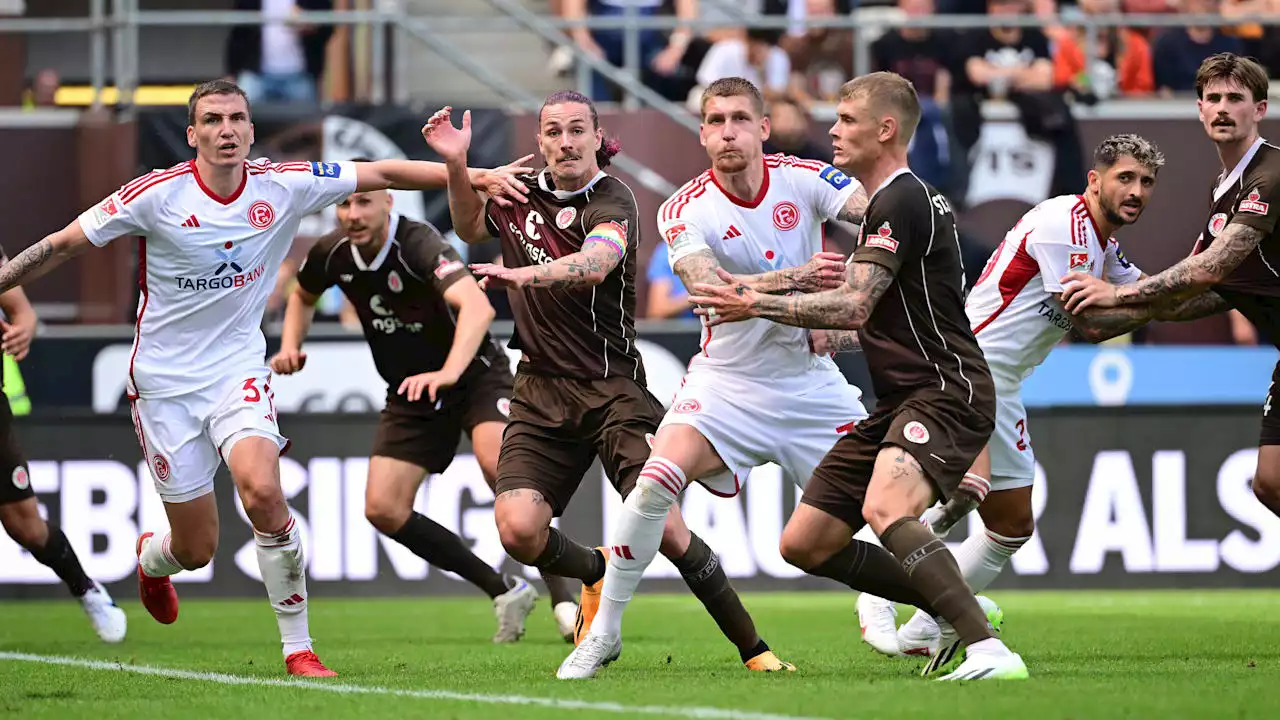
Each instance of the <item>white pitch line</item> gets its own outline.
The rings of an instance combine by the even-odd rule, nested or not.
[[[636,706],[617,703],[512,695],[473,694],[443,690],[416,690],[328,683],[320,681],[297,679],[270,679],[139,665],[133,665],[71,657],[8,652],[0,652],[0,660],[121,672],[226,685],[256,686],[293,688],[342,694],[380,695],[418,699],[469,702],[487,704],[535,706],[548,708],[628,714],[638,714],[718,720],[824,720],[816,717],[782,715],[711,707]]]

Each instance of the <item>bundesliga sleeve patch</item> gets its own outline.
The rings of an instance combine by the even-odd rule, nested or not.
[[[889,222],[885,221],[880,227],[875,234],[866,234],[864,242],[864,246],[884,249],[890,252],[896,253],[899,243],[896,239],[892,237],[892,229]]]
[[[1070,270],[1085,270],[1089,268],[1088,253],[1070,253],[1068,265]]]
[[[850,178],[837,168],[829,165],[819,173],[820,178],[837,190],[841,190],[851,183]]]
[[[1269,207],[1269,203],[1261,201],[1261,196],[1256,188],[1250,192],[1245,200],[1242,200],[1238,208],[1238,212],[1245,213],[1255,214],[1264,216],[1268,214]]]
[[[336,179],[340,177],[341,171],[341,167],[339,163],[327,162],[313,162],[311,164],[313,175],[323,178],[331,178]]]
[[[119,213],[120,207],[114,196],[109,196],[95,207],[93,213],[93,218],[97,227],[101,228],[114,216]]]

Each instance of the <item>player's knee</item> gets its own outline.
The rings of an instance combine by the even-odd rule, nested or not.
[[[393,535],[403,527],[408,520],[412,511],[410,507],[394,501],[393,499],[375,496],[367,498],[365,512],[366,519],[381,533],[385,535]]]
[[[882,533],[894,522],[910,513],[904,511],[893,503],[879,498],[868,497],[867,502],[863,505],[862,512],[863,519],[869,524],[878,535]]]
[[[513,513],[496,513],[495,518],[502,544],[507,553],[514,559],[524,564],[531,564],[542,553],[546,530],[546,526],[531,518],[517,516]]]
[[[245,511],[254,527],[267,528],[278,528],[287,520],[287,508],[283,494],[278,484],[264,479],[260,481],[246,482],[241,485],[239,492]]]
[[[1280,473],[1268,472],[1258,472],[1252,483],[1252,488],[1256,498],[1266,507],[1276,514],[1280,515]]]
[[[791,531],[788,527],[781,535],[779,548],[782,558],[789,564],[802,570],[808,571],[820,563],[815,560],[816,550],[809,538],[805,537],[804,533]]]

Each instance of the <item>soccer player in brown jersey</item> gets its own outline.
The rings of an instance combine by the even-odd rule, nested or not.
[[[942,619],[943,647],[967,646],[968,659],[942,680],[1027,678],[1026,665],[998,639],[949,550],[917,517],[939,496],[953,496],[992,432],[996,404],[992,377],[964,311],[964,276],[953,213],[946,198],[908,169],[907,148],[922,113],[914,87],[899,75],[879,71],[844,84],[832,133],[835,165],[858,180],[871,193],[858,246],[850,259],[844,287],[805,295],[777,296],[761,294],[722,270],[718,274],[728,285],[697,284],[691,290],[690,300],[711,325],[761,316],[788,325],[858,332],[879,404],[869,417],[839,439],[815,471],[781,538],[782,557],[806,571],[837,565],[845,567],[846,583],[857,588],[866,572],[879,581],[903,573],[918,592],[925,610]],[[882,552],[868,543],[851,543],[852,534],[868,522],[899,563],[869,568],[869,553]],[[925,674],[942,667],[931,662]]]
[[[1280,148],[1265,141],[1259,134],[1259,124],[1266,114],[1269,85],[1267,72],[1256,62],[1227,52],[1209,57],[1201,64],[1196,79],[1199,115],[1207,135],[1215,144],[1223,167],[1212,189],[1209,215],[1190,256],[1159,273],[1133,284],[1118,287],[1077,272],[1063,277],[1065,309],[1075,313],[1087,308],[1128,307],[1134,327],[1158,316],[1171,305],[1181,305],[1180,319],[1206,316],[1235,308],[1280,347],[1280,176]],[[1272,512],[1280,516],[1280,412],[1274,412],[1272,401],[1280,374],[1278,362],[1263,407],[1256,471],[1252,486],[1259,501]]]
[[[379,531],[436,567],[456,573],[488,594],[493,600],[499,627],[492,640],[498,643],[519,641],[538,594],[523,578],[499,574],[480,558],[453,532],[413,510],[414,497],[427,474],[443,473],[453,461],[461,432],[468,433],[474,453],[488,484],[493,487],[512,383],[506,355],[488,335],[495,312],[460,257],[434,227],[395,214],[388,190],[352,194],[337,206],[340,229],[317,242],[306,256],[287,306],[280,351],[270,361],[274,373],[292,374],[301,370],[307,358],[301,347],[321,294],[337,284],[355,308],[380,375],[388,384],[388,397],[379,422],[369,466],[365,514]],[[576,609],[564,579],[546,576],[561,634],[571,640]]]
[[[470,114],[464,113],[460,130],[453,125],[447,108],[429,121],[423,135],[450,169],[449,199],[455,232],[469,243],[501,238],[504,266],[477,264],[472,270],[508,290],[517,328],[510,346],[524,352],[516,374],[509,422],[499,461],[495,517],[504,547],[517,560],[584,583],[575,642],[582,641],[598,608],[609,549],[581,546],[550,525],[561,514],[597,455],[611,481],[624,498],[634,487],[665,409],[648,391],[634,326],[636,264],[639,223],[634,195],[622,181],[602,171],[618,147],[605,139],[592,101],[575,92],[550,95],[540,112],[538,142],[548,167],[527,180],[530,202],[508,209],[486,201],[465,184],[464,170],[470,141]],[[761,639],[713,551],[685,526],[676,508],[671,510],[660,547],[753,671],[789,670]]]
[[[11,539],[31,554],[33,558],[53,571],[79,601],[99,637],[107,643],[120,643],[127,633],[127,617],[102,586],[87,575],[63,530],[42,518],[26,461],[13,428],[14,415],[7,395],[0,391],[0,523]],[[36,314],[22,288],[17,286],[0,294],[0,306],[5,318],[0,321],[0,350],[20,361],[27,356],[37,323]],[[0,248],[0,266],[8,262],[8,258]]]

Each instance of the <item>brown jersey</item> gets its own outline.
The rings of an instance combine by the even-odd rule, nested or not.
[[[603,282],[593,287],[561,288],[524,288],[508,292],[516,328],[508,347],[524,352],[519,371],[545,376],[590,379],[625,377],[646,383],[644,369],[636,344],[635,317],[639,222],[636,201],[630,188],[623,181],[602,172],[582,190],[571,192],[553,190],[549,172],[521,178],[530,189],[529,202],[504,208],[490,201],[485,208],[488,230],[501,240],[504,266],[515,268],[551,262],[580,251],[594,228],[612,222],[626,237],[625,257]]]
[[[990,419],[994,417],[994,387],[988,365],[971,329],[964,307],[965,279],[953,212],[944,196],[905,168],[892,177],[871,198],[853,260],[876,263],[890,269],[896,277],[858,332],[881,409],[896,407],[919,390],[930,389],[951,395]]]
[[[1197,254],[1208,248],[1229,225],[1235,223],[1257,229],[1266,235],[1261,242],[1228,277],[1212,289],[1252,322],[1280,348],[1280,229],[1276,226],[1280,215],[1280,148],[1259,140],[1252,157],[1246,156],[1238,167],[1225,175],[1214,190],[1209,218],[1193,252]]]
[[[356,310],[378,371],[393,396],[404,378],[442,368],[454,341],[455,316],[443,297],[449,286],[471,275],[459,255],[433,226],[393,215],[387,241],[373,259],[368,262],[341,232],[325,236],[312,247],[297,275],[299,286],[315,296],[337,284]],[[459,385],[496,363],[507,363],[506,355],[486,333],[485,339]]]

